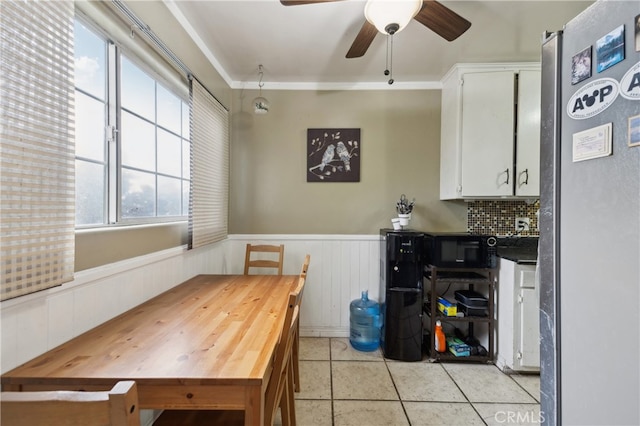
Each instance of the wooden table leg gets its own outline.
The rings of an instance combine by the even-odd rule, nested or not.
[[[263,426],[265,416],[264,407],[265,400],[264,397],[264,393],[261,388],[262,387],[254,386],[246,391],[245,408],[245,420],[244,422],[245,426]]]

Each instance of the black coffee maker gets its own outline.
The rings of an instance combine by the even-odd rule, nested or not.
[[[381,332],[381,347],[385,358],[406,361],[418,361],[422,359],[422,312],[423,290],[423,262],[424,234],[420,232],[385,229],[380,229],[380,292],[381,312],[383,316],[383,326]]]

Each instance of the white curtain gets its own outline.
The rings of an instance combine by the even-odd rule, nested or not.
[[[73,279],[75,230],[75,209],[74,80],[73,29],[74,1],[27,1],[1,0],[0,5],[0,259],[1,265],[0,301],[59,285]]]
[[[229,113],[196,79],[192,77],[190,96],[192,152],[191,157],[191,188],[189,226],[189,247],[194,248],[219,241],[226,238],[228,230],[229,145]]]

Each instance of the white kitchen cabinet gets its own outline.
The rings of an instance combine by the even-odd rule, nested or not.
[[[540,370],[539,300],[536,288],[535,275],[535,265],[526,265],[500,258],[499,273],[499,281],[497,299],[497,314],[498,322],[496,331],[498,338],[496,365],[504,371],[525,371],[535,372]]]
[[[540,127],[541,97],[541,74],[539,70],[521,70],[518,75],[518,96],[516,138],[515,187],[515,196],[533,197],[538,198],[540,193]]]
[[[539,64],[522,65],[457,65],[443,79],[441,122],[441,160],[440,199],[480,199],[522,197],[533,198],[539,195],[540,77]]]

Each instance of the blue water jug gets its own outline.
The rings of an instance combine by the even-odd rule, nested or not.
[[[350,304],[350,343],[356,349],[362,351],[374,351],[379,347],[380,341],[381,318],[379,305],[376,301],[368,299],[368,290],[363,291],[360,299],[353,300]]]

